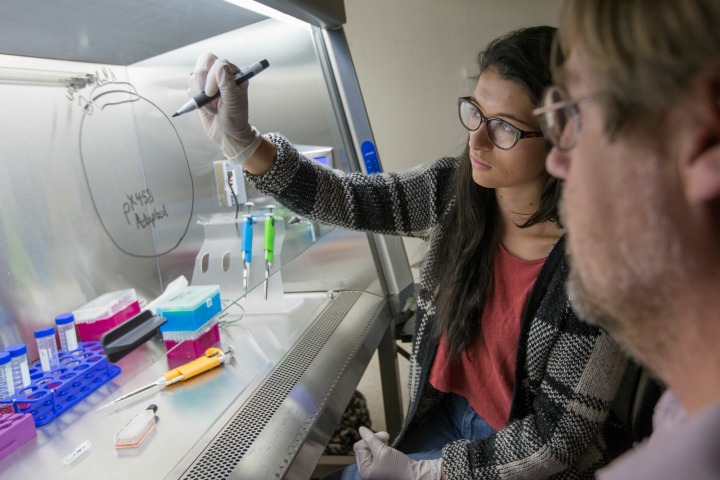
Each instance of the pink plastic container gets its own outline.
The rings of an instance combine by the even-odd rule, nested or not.
[[[72,312],[75,318],[75,324],[79,339],[85,342],[99,341],[104,333],[140,313],[140,307],[134,288],[120,291],[110,292],[101,296]]]
[[[20,446],[38,435],[36,429],[33,419],[33,416],[29,414],[0,414],[0,461],[4,458],[20,447]]]
[[[219,327],[217,319],[212,319],[195,331],[167,331],[162,333],[165,344],[168,351],[167,358],[190,359],[196,359],[203,355],[208,348],[215,346],[220,342],[220,336]],[[173,348],[179,344],[178,348]]]

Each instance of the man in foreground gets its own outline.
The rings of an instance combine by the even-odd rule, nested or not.
[[[547,160],[548,172],[565,180],[563,221],[568,231],[568,247],[573,266],[567,286],[573,306],[581,318],[605,328],[633,355],[669,387],[656,410],[653,436],[597,474],[599,479],[656,478],[720,478],[720,311],[720,3],[716,0],[635,0],[567,0],[562,9],[553,86],[545,94],[540,107],[533,112],[539,116],[546,137],[554,146]]]

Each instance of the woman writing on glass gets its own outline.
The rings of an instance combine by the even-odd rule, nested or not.
[[[549,148],[532,113],[544,88],[551,83],[550,54],[554,28],[534,27],[514,31],[492,42],[478,57],[481,74],[471,96],[458,99],[459,118],[469,133],[466,149],[460,157],[448,157],[398,173],[344,174],[302,157],[284,137],[273,133],[263,137],[248,123],[247,84],[235,85],[231,78],[238,68],[210,54],[202,55],[190,80],[191,94],[221,92],[221,98],[199,112],[207,133],[233,160],[243,163],[248,181],[292,210],[314,220],[351,229],[425,238],[430,245],[422,269],[410,370],[410,403],[402,431],[391,448],[386,435],[361,428],[362,439],[355,446],[357,464],[342,471],[342,478],[480,478],[589,478],[618,452],[609,453],[609,409],[627,360],[603,330],[582,323],[571,310],[564,286],[567,272],[562,225],[558,222],[559,181],[548,174],[544,167]]]

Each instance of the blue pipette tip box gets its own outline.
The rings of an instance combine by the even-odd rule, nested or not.
[[[175,331],[194,331],[201,327],[221,311],[220,288],[216,285],[207,285],[205,286],[188,286],[181,289],[157,306],[157,314],[167,319],[166,323],[160,327],[160,332]]]

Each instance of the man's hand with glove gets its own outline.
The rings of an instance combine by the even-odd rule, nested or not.
[[[201,121],[210,139],[218,145],[229,160],[242,165],[255,151],[262,142],[262,138],[257,130],[249,124],[248,115],[248,81],[239,85],[235,84],[234,75],[240,69],[224,59],[219,59],[211,53],[207,53],[200,56],[189,80],[190,96],[195,96],[204,90],[208,96],[212,96],[219,90],[221,95],[219,99],[199,109]]]
[[[359,433],[362,439],[354,444],[356,460],[362,478],[366,480],[441,480],[441,459],[427,460],[414,460],[399,451],[388,446],[389,434],[385,432],[374,433],[365,427],[359,427]]]

